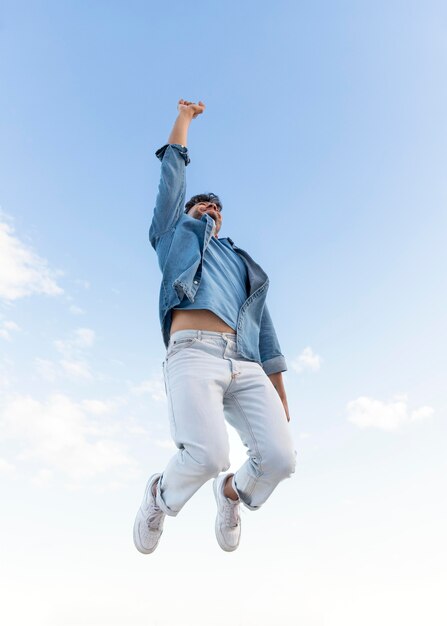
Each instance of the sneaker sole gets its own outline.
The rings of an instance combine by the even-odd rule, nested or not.
[[[239,540],[236,546],[230,546],[226,544],[223,536],[220,530],[219,523],[219,515],[217,512],[215,523],[215,530],[216,538],[221,549],[227,552],[231,552],[236,550],[239,545]],[[215,479],[213,483],[213,490],[216,501],[217,506],[219,507],[217,490],[217,479]]]

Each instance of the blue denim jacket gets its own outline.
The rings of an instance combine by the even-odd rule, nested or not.
[[[161,161],[161,175],[155,209],[149,232],[149,239],[157,254],[162,276],[159,300],[159,314],[163,338],[166,348],[169,341],[172,316],[171,309],[179,304],[185,295],[192,303],[200,285],[203,257],[213,232],[214,220],[206,213],[199,220],[184,213],[185,196],[186,190],[185,169],[190,161],[187,148],[178,144],[166,144],[155,153]],[[246,263],[250,287],[248,297],[239,311],[236,339],[238,352],[244,357],[261,364],[267,375],[287,370],[286,362],[282,354],[273,324],[265,301],[269,283],[268,275],[245,251],[237,247],[232,240],[228,238],[233,248]]]

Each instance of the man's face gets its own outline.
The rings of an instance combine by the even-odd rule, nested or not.
[[[214,221],[216,226],[214,234],[216,238],[222,223],[222,216],[219,207],[216,203],[206,201],[204,202],[200,202],[196,204],[190,208],[187,214],[192,217],[197,219],[201,219],[204,213],[208,213],[212,217]]]

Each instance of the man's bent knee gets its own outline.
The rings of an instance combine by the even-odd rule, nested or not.
[[[230,462],[227,455],[211,454],[206,454],[200,459],[199,464],[203,473],[211,477],[216,476],[221,472],[227,470],[230,466]]]
[[[262,464],[263,475],[266,476],[266,475],[270,476],[279,482],[280,481],[291,476],[295,472],[296,464],[296,451],[286,452],[280,450],[268,456],[270,457],[264,460]]]

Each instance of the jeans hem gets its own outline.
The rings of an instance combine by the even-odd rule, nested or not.
[[[157,506],[167,515],[173,517],[178,516],[176,515],[180,512],[178,511],[174,511],[168,507],[164,501],[160,492],[159,484],[158,483],[156,498],[155,498]]]

